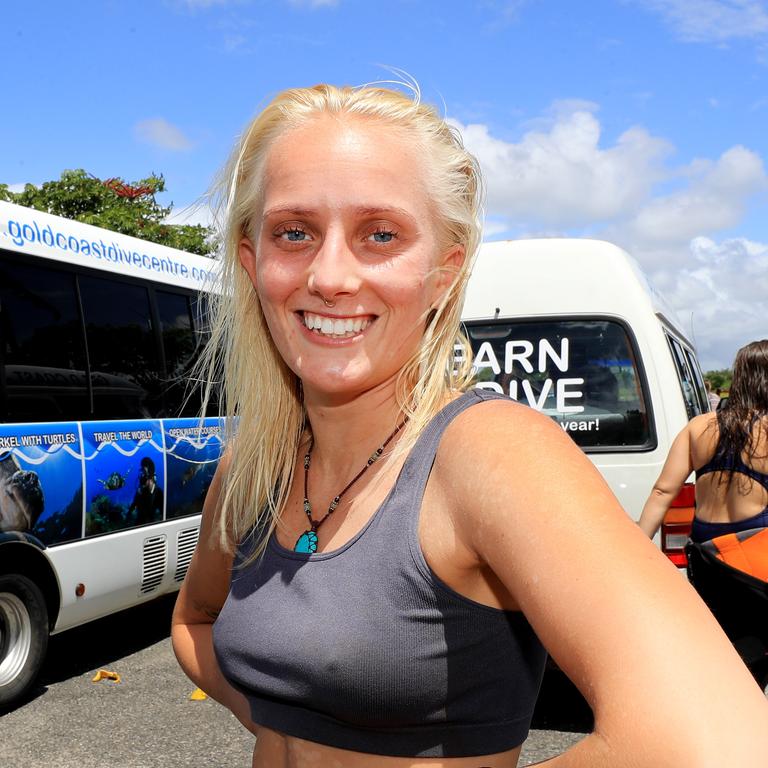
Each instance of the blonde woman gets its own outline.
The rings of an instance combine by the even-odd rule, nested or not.
[[[435,110],[399,91],[376,87],[340,88],[325,86],[283,92],[252,122],[236,148],[225,184],[228,214],[221,299],[208,360],[210,379],[221,376],[229,424],[238,426],[209,492],[198,546],[174,614],[173,641],[180,663],[192,680],[231,710],[256,736],[253,767],[514,768],[526,736],[547,650],[583,692],[595,712],[595,732],[546,766],[763,766],[768,763],[768,705],[698,597],[623,512],[593,466],[553,422],[523,405],[470,388],[466,369],[451,372],[464,288],[479,239],[480,181],[476,163]]]

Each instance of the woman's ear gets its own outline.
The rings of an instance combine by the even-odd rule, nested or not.
[[[433,299],[431,303],[431,308],[436,309],[443,299],[445,294],[451,286],[464,263],[465,255],[465,250],[464,246],[460,244],[456,244],[445,253],[437,267]]]
[[[244,236],[240,241],[238,247],[238,251],[239,259],[241,264],[248,274],[255,289],[257,285],[256,270],[256,254],[254,246],[251,240]]]

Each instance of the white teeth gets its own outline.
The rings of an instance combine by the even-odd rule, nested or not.
[[[303,312],[303,322],[308,329],[317,331],[320,334],[338,338],[351,336],[359,333],[370,325],[371,319],[367,317],[343,318],[331,318],[322,316],[307,312]]]

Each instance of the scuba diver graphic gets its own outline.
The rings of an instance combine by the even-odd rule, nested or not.
[[[139,525],[155,521],[163,517],[163,492],[157,484],[157,480],[155,472],[155,465],[152,459],[146,456],[141,459],[140,466],[140,472],[137,490],[128,511],[129,518],[133,516],[132,523]]]

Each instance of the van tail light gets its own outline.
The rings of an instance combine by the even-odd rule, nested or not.
[[[661,529],[661,550],[677,567],[683,568],[687,566],[687,558],[685,552],[685,545],[690,535],[695,509],[695,486],[691,483],[685,483],[672,502],[670,508],[666,514]]]

